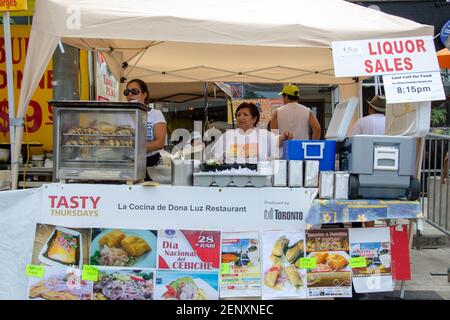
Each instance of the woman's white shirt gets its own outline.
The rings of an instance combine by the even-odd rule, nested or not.
[[[227,130],[227,132],[221,135],[212,148],[212,157],[222,163],[256,163],[259,161],[267,161],[272,159],[276,159],[280,157],[279,150],[279,137],[276,135],[264,129],[255,128],[248,130],[245,133],[242,129]]]
[[[158,110],[151,108],[147,115],[147,142],[150,142],[154,140],[154,131],[153,129],[155,124],[160,123],[166,123],[164,116],[160,110]],[[147,156],[151,156],[155,154],[159,153],[159,150],[154,150],[156,151],[149,152],[148,151]]]

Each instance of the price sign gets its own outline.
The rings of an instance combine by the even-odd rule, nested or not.
[[[362,268],[367,267],[367,261],[365,257],[355,257],[350,259],[350,266],[353,268]]]
[[[45,273],[45,266],[27,264],[26,269],[26,275],[30,277],[41,278],[43,278]]]
[[[98,269],[92,266],[88,265],[84,265],[83,267],[82,274],[82,280],[93,281],[93,282],[98,281],[98,277],[99,273]]]
[[[221,263],[221,267],[220,272],[222,274],[226,274],[230,273],[230,264],[228,263]]]
[[[342,57],[353,56],[358,56],[362,54],[362,48],[361,43],[357,42],[354,42],[343,45],[341,48],[341,55]]]
[[[404,74],[383,76],[384,87],[386,95],[386,102],[390,104],[397,103],[431,101],[445,100],[445,94],[440,74],[440,72],[429,72],[423,73]]]
[[[317,268],[317,262],[315,258],[301,258],[300,261],[300,268],[303,269],[313,269]]]

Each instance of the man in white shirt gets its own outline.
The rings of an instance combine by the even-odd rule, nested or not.
[[[385,135],[385,119],[386,101],[384,96],[377,95],[371,99],[373,100],[368,101],[369,107],[369,115],[365,117],[358,119],[355,123],[352,130],[352,135]]]
[[[288,132],[292,134],[294,140],[309,140],[309,127],[312,127],[312,140],[319,140],[321,136],[321,126],[317,119],[310,109],[298,103],[299,97],[299,88],[295,85],[290,84],[284,87],[280,95],[283,95],[283,101],[284,105],[278,109],[273,111],[269,129],[277,129],[281,132]]]

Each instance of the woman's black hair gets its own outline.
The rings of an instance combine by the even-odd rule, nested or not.
[[[242,109],[249,109],[250,113],[252,116],[253,117],[257,119],[253,125],[256,126],[258,123],[260,119],[260,113],[258,107],[253,103],[242,102],[237,108],[235,113],[237,118],[237,113]]]
[[[147,93],[147,95],[144,102],[147,104],[149,103],[150,99],[149,91],[147,85],[143,80],[139,79],[132,79],[134,80],[130,80],[127,84],[127,86],[131,83],[137,83],[140,89],[143,94]]]

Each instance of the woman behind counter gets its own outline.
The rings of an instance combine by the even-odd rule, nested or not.
[[[147,156],[146,165],[147,167],[156,166],[161,158],[159,151],[165,146],[167,124],[161,111],[151,108],[148,113],[147,128]],[[145,105],[148,105],[149,99],[149,91],[145,82],[139,79],[134,79],[129,81],[125,90],[124,91],[124,95],[128,102],[139,102]],[[151,180],[147,172],[145,181]]]
[[[279,136],[264,129],[256,128],[260,118],[260,114],[258,108],[255,104],[244,102],[237,107],[236,114],[236,120],[238,128],[233,130],[229,130],[220,136],[218,140],[214,145],[212,149],[212,157],[220,163],[225,163],[229,164],[238,163],[256,163],[259,161],[265,161],[280,158],[279,149],[284,140],[288,140],[292,138],[291,134],[286,132]]]

